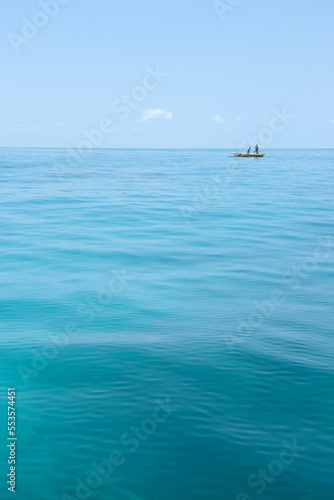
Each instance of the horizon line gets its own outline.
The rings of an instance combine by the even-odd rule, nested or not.
[[[231,150],[232,152],[233,147],[226,147],[222,148],[214,147],[202,147],[198,148],[194,147],[109,147],[101,148],[97,147],[89,148],[81,148],[65,146],[0,146],[0,149],[54,149],[77,150],[97,151],[102,150]],[[260,147],[260,149],[269,151],[270,150],[292,150],[290,149],[299,150],[312,150],[319,149],[323,150],[334,149],[334,146],[330,147],[280,147],[272,148]],[[237,150],[239,148],[233,148]]]

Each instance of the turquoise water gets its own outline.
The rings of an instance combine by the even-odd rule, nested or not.
[[[7,490],[7,387],[14,386],[17,392],[17,500],[83,499],[120,500],[232,500],[333,499],[334,486],[334,409],[333,282],[334,258],[333,209],[334,192],[333,179],[334,150],[268,150],[265,159],[235,159],[225,150],[92,150],[75,165],[65,165],[65,149],[2,149],[0,154],[2,279],[1,292],[1,409],[0,422],[1,498],[12,498]]]

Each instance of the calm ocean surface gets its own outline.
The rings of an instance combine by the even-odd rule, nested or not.
[[[65,165],[65,149],[0,149],[1,215],[1,400],[0,430],[1,498],[13,498],[7,490],[7,387],[17,388],[17,500],[96,499],[105,500],[332,500],[334,496],[334,369],[333,314],[334,237],[333,226],[334,191],[334,150],[267,150],[265,159],[233,158],[228,150],[98,150],[90,152],[77,163]]]

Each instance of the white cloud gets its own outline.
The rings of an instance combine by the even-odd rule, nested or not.
[[[212,118],[211,118],[215,123],[219,124],[224,122],[224,120],[221,116],[217,114],[217,115],[212,116]]]
[[[41,125],[29,126],[25,124],[20,124],[13,128],[9,128],[9,130],[24,132],[31,132],[35,131],[44,130],[46,129],[44,125]]]
[[[38,125],[34,126],[27,127],[23,130],[30,131],[28,132],[34,131],[43,130],[45,127],[42,125]]]
[[[239,121],[242,119],[239,117],[235,117],[234,120],[238,122]]]
[[[166,119],[170,119],[173,117],[173,113],[157,108],[159,109],[149,109],[142,112],[142,116],[141,121],[146,121],[155,118],[162,117]]]
[[[334,123],[334,119],[330,119],[330,121],[333,125]]]

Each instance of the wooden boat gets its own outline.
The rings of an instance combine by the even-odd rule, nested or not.
[[[266,156],[263,154],[258,154],[252,153],[254,154],[240,153],[232,153],[236,156],[234,157],[256,157],[258,158]]]

